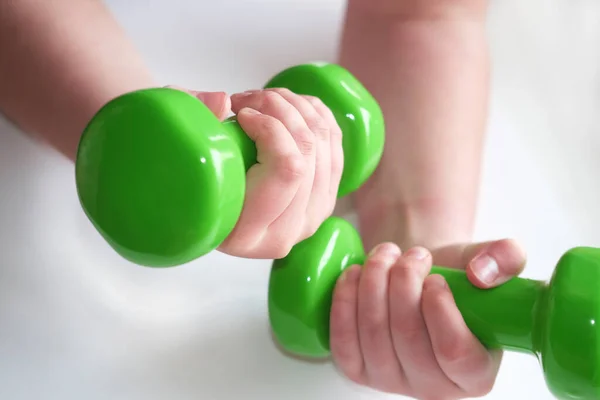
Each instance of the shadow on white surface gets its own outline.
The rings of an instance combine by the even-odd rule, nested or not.
[[[329,399],[340,396],[349,400],[388,398],[344,381],[329,363],[313,364],[283,356],[271,341],[266,312],[266,288],[270,263],[263,261],[242,261],[216,253],[177,269],[157,270],[136,267],[118,258],[99,237],[81,212],[74,187],[72,166],[44,147],[24,137],[5,121],[0,124],[0,399],[34,399],[145,400],[172,399]],[[561,253],[576,245],[600,245],[599,186],[595,179],[599,169],[600,135],[600,5],[595,1],[509,1],[494,3],[489,26],[494,60],[493,96],[477,237],[483,239],[511,236],[522,240],[530,255],[525,276],[547,280]],[[109,2],[163,84],[178,84],[200,89],[236,91],[258,87],[274,73],[291,64],[316,60],[334,60],[343,8],[343,1],[278,1],[270,0],[166,3],[157,0]],[[533,357],[507,353],[491,399],[550,399],[538,363]]]

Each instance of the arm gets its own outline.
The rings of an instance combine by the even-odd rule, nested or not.
[[[449,398],[458,399],[484,396],[493,388],[502,357],[501,351],[486,349],[469,329],[444,278],[432,272],[432,264],[465,269],[466,276],[475,286],[486,289],[500,285],[523,270],[526,254],[514,240],[501,240],[482,243],[470,243],[475,217],[488,96],[488,59],[485,29],[485,0],[350,0],[341,54],[342,63],[360,78],[380,102],[386,119],[386,146],[382,162],[373,177],[356,195],[355,204],[364,241],[369,250],[376,245],[361,268],[348,268],[344,279],[338,280],[331,308],[331,345],[333,358],[345,375],[356,382],[381,391],[409,396],[416,399]]]
[[[42,1],[32,0],[0,1],[0,108],[5,115],[26,132],[41,137],[68,158],[74,160],[80,135],[87,123],[100,107],[113,98],[129,91],[154,86],[151,74],[103,2],[98,0],[79,1],[65,0]]]
[[[468,241],[472,233],[478,194],[482,146],[488,102],[488,57],[485,29],[485,0],[398,2],[349,0],[340,56],[341,63],[357,76],[380,102],[386,119],[387,133],[384,155],[379,168],[367,184],[359,191],[354,200],[366,246],[371,246],[390,239],[405,249],[417,244],[433,249],[452,243]]]

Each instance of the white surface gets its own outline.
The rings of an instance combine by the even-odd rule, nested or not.
[[[80,210],[76,199],[72,166],[52,152],[19,135],[8,123],[1,121],[0,130],[0,399],[176,400],[265,399],[378,399],[387,397],[346,383],[329,364],[313,365],[283,357],[275,348],[269,335],[265,301],[269,262],[241,261],[217,253],[183,267],[167,270],[155,270],[132,266],[117,257],[96,234]],[[572,245],[600,245],[600,233],[593,229],[600,224],[600,186],[598,182],[600,139],[600,4],[596,1],[504,0],[493,5],[490,22],[494,62],[494,90],[478,234],[481,239],[510,236],[522,239],[530,255],[525,276],[546,280],[559,256]],[[258,87],[272,74],[287,65],[314,60],[334,60],[343,3],[339,0],[320,1],[240,0],[174,2],[131,0],[124,2],[111,1],[111,5],[162,82],[202,89],[235,91]],[[537,361],[533,357],[507,354],[491,399],[549,399]]]

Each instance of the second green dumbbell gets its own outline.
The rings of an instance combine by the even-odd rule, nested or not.
[[[234,118],[221,122],[199,101],[191,95],[174,89],[154,88],[127,93],[109,102],[95,115],[82,134],[76,161],[76,184],[80,202],[88,218],[114,250],[129,261],[145,266],[168,267],[187,263],[217,248],[233,229],[241,213],[245,194],[246,171],[256,162],[256,148]],[[345,164],[338,196],[343,196],[359,188],[375,169],[382,155],[384,140],[384,120],[378,104],[358,80],[342,67],[333,64],[315,63],[291,67],[278,74],[267,83],[266,88],[286,88],[296,93],[318,97],[331,109],[342,130]]]
[[[562,400],[600,400],[600,248],[578,247],[569,250],[560,258],[549,282],[520,278],[514,278],[500,286],[489,290],[480,289],[471,284],[464,270],[433,266],[430,273],[442,275],[446,280],[465,322],[471,331],[485,347],[528,353],[537,357],[541,364],[548,388],[555,397]],[[292,353],[307,357],[329,357],[330,347],[329,328],[333,291],[339,276],[349,266],[364,263],[366,256],[359,234],[349,222],[332,216],[324,222],[313,236],[297,244],[285,258],[274,261],[270,276],[268,299],[270,321],[274,336],[282,347]]]

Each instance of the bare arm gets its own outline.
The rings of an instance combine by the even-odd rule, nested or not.
[[[341,63],[361,79],[382,105],[387,125],[386,147],[381,165],[371,180],[354,198],[367,247],[390,239],[405,248],[418,244],[434,249],[452,242],[469,241],[472,233],[478,194],[482,146],[488,103],[488,54],[485,30],[486,0],[423,1],[349,0],[340,58]]]
[[[74,160],[80,134],[89,120],[100,107],[114,97],[132,90],[153,86],[153,80],[138,54],[101,0],[76,1],[70,0],[9,0],[0,2],[0,110],[16,124],[28,133],[40,136],[70,159]]]

